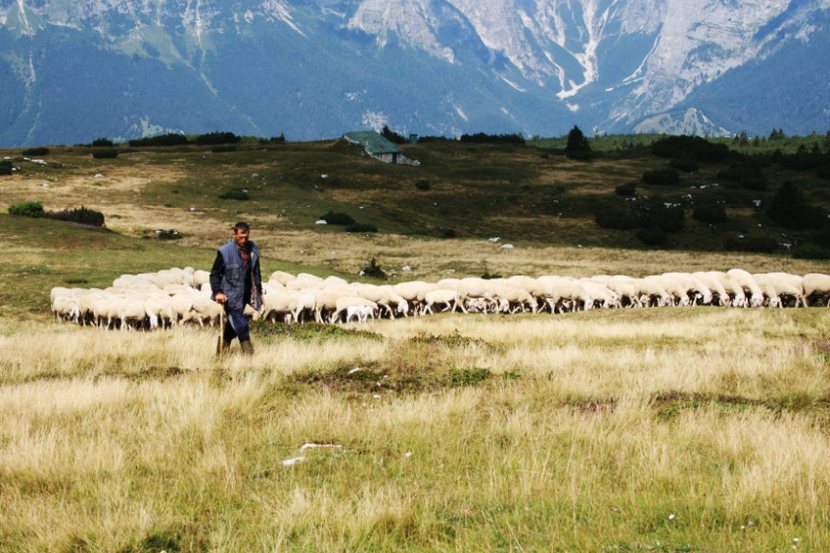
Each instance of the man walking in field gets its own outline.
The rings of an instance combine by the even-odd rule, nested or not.
[[[216,302],[223,305],[226,313],[226,322],[217,349],[217,355],[227,351],[233,339],[238,337],[243,352],[249,355],[253,354],[253,347],[251,343],[248,324],[243,312],[246,305],[250,304],[259,311],[262,301],[262,288],[260,266],[260,253],[256,244],[249,239],[250,229],[248,223],[240,222],[233,227],[233,238],[219,249],[210,274],[210,281],[213,297]]]

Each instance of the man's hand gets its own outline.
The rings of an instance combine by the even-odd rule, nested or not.
[[[228,300],[227,296],[223,293],[220,292],[215,295],[215,301],[220,304],[225,304]]]

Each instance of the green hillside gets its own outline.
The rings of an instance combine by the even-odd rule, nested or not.
[[[261,230],[304,229],[323,234],[343,231],[343,226],[314,224],[324,213],[346,214],[357,223],[376,227],[379,233],[442,238],[500,238],[529,245],[589,246],[717,251],[743,250],[792,255],[800,249],[810,256],[822,256],[830,246],[830,232],[821,214],[830,207],[830,161],[823,147],[801,148],[794,153],[744,153],[731,150],[715,158],[695,159],[698,154],[683,149],[654,155],[658,137],[617,137],[615,149],[601,150],[602,139],[593,140],[599,146],[590,159],[571,159],[554,141],[528,144],[480,143],[440,140],[401,146],[407,158],[420,162],[419,166],[389,165],[370,158],[346,142],[264,143],[250,140],[231,147],[182,146],[149,148],[121,147],[116,159],[93,159],[87,146],[51,148],[43,166],[27,161],[18,150],[3,152],[19,170],[0,179],[0,202],[6,206],[25,200],[40,200],[47,210],[85,205],[105,212],[108,227],[127,233],[153,233],[149,219],[168,219],[184,236],[202,233],[193,212],[215,221],[252,220]],[[787,182],[798,190],[792,209],[811,212],[810,222],[783,223],[770,216],[769,205]]]

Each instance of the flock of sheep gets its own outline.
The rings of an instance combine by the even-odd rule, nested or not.
[[[667,273],[639,278],[600,275],[581,279],[558,276],[517,276],[496,279],[452,278],[435,282],[413,281],[390,285],[352,283],[335,276],[323,278],[303,273],[295,275],[277,270],[264,284],[263,308],[257,313],[248,306],[250,317],[289,322],[315,321],[319,323],[350,322],[386,317],[427,315],[440,311],[460,311],[468,313],[566,312],[599,308],[629,308],[707,305],[738,307],[794,307],[814,305],[830,306],[830,276],[823,274],[793,275],[785,273],[752,274],[739,268],[725,272]],[[216,325],[221,319],[222,307],[212,300],[208,272],[187,267],[168,269],[153,273],[120,276],[106,289],[53,288],[51,292],[52,311],[57,319],[106,328],[135,329],[165,328],[183,324]]]

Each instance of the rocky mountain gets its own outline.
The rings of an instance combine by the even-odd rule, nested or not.
[[[794,134],[830,129],[830,0],[372,0],[0,0],[0,146],[84,142],[100,136],[123,139],[169,131],[204,132],[223,130],[269,137],[283,131],[290,140],[332,137],[357,128],[389,126],[400,133],[456,135],[466,132],[519,132],[529,135],[559,135],[575,124],[594,132],[674,132],[767,134],[773,126]]]

